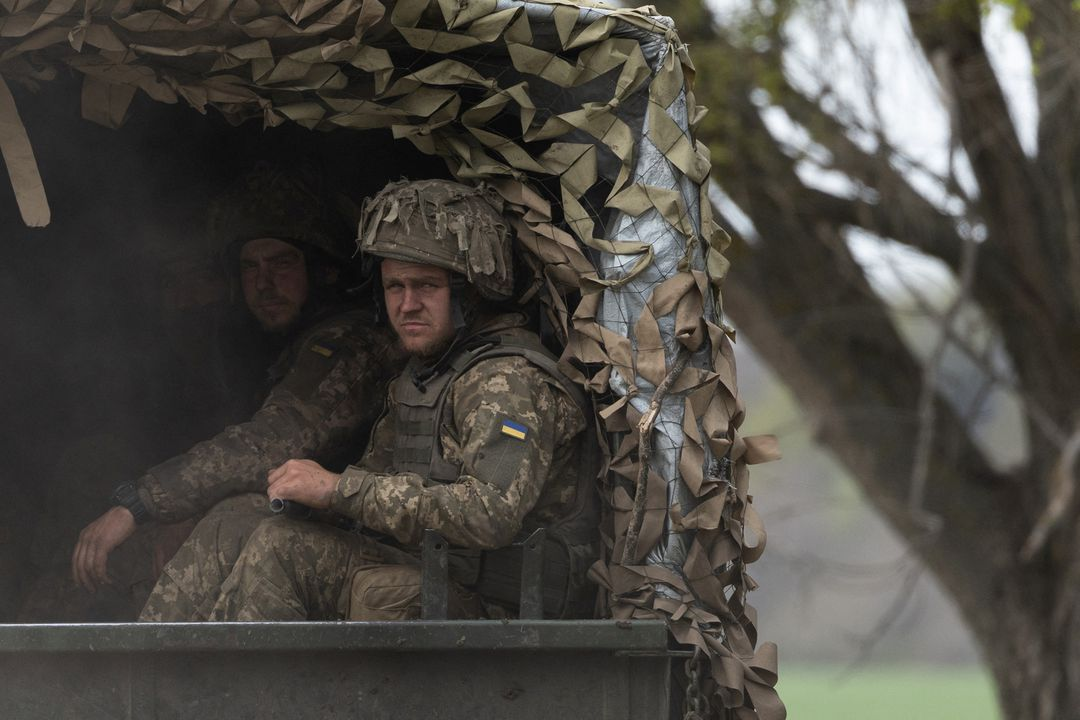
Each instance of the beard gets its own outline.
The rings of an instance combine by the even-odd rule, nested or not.
[[[399,349],[406,355],[423,359],[436,359],[444,354],[451,345],[455,336],[426,339],[411,337],[403,337],[399,333],[397,339]]]

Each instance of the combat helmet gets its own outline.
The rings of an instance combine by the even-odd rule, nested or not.
[[[315,251],[327,259],[341,263],[349,261],[352,255],[351,236],[343,217],[329,201],[318,172],[311,168],[278,166],[267,162],[260,162],[230,185],[211,206],[208,219],[208,235],[227,262],[236,260],[241,246],[249,240],[270,237],[296,244],[306,251]]]
[[[503,201],[493,189],[482,184],[474,187],[451,181],[434,179],[430,180],[392,182],[364,203],[357,242],[359,252],[373,256],[441,267],[464,276],[482,297],[498,302],[512,297],[514,272],[508,225],[503,215]]]

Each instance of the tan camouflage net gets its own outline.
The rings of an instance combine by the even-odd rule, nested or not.
[[[617,618],[666,618],[677,640],[703,651],[709,662],[703,686],[712,703],[708,714],[780,719],[786,714],[776,695],[775,646],[757,644],[753,610],[745,601],[754,584],[745,569],[764,549],[765,534],[748,495],[748,465],[776,456],[770,439],[743,438],[730,333],[721,321],[719,285],[726,271],[726,236],[713,223],[706,194],[710,158],[691,132],[702,111],[692,101],[692,63],[669,22],[650,9],[628,10],[545,1],[479,0],[243,0],[0,0],[0,145],[25,222],[47,225],[49,210],[31,146],[6,83],[49,81],[65,65],[83,73],[83,115],[101,124],[119,127],[137,89],[162,102],[185,101],[203,112],[210,105],[237,122],[257,116],[270,126],[292,121],[308,128],[388,128],[426,153],[442,156],[458,180],[487,179],[517,212],[517,239],[537,260],[553,316],[567,343],[564,367],[600,398],[599,416],[614,443],[610,455],[606,560],[594,568],[594,578],[608,590],[610,613]]]

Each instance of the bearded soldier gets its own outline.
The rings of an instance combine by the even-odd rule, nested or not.
[[[518,589],[501,585],[486,574],[494,567],[520,577],[520,549],[507,546],[544,526],[552,539],[545,551],[545,610],[548,615],[584,615],[593,609],[584,574],[596,553],[595,464],[587,400],[560,372],[523,315],[511,308],[514,274],[511,240],[501,201],[491,189],[435,180],[391,184],[365,205],[360,228],[359,250],[378,260],[385,313],[410,361],[391,384],[385,409],[362,461],[338,474],[309,459],[292,459],[268,473],[267,492],[270,499],[288,500],[350,519],[361,530],[348,532],[327,524],[279,516],[260,522],[227,576],[204,572],[198,564],[168,571],[149,599],[142,620],[400,620],[420,617],[420,571],[416,560],[425,528],[437,530],[451,545],[449,613],[454,618],[478,618],[515,613]],[[197,527],[188,543],[209,545]]]
[[[343,468],[370,433],[397,356],[391,334],[375,326],[373,310],[357,307],[347,296],[352,250],[348,225],[330,209],[310,177],[262,164],[233,185],[211,214],[211,234],[226,245],[226,257],[246,307],[271,346],[281,348],[267,375],[261,405],[248,421],[227,427],[214,437],[118,486],[111,496],[112,507],[81,531],[70,561],[74,583],[93,594],[105,588],[130,600],[130,618],[138,613],[155,581],[150,546],[161,545],[159,532],[135,532],[144,522],[153,527],[197,517],[214,507],[207,521],[220,528],[221,542],[241,543],[250,529],[268,512],[263,492],[267,472],[293,456],[313,457],[329,466]],[[30,606],[23,616],[44,615]]]

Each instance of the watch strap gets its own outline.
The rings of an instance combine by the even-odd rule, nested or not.
[[[142,524],[150,519],[149,511],[139,496],[138,491],[134,483],[122,483],[115,489],[110,497],[111,502],[115,505],[124,507],[131,512],[135,520],[136,524]]]

